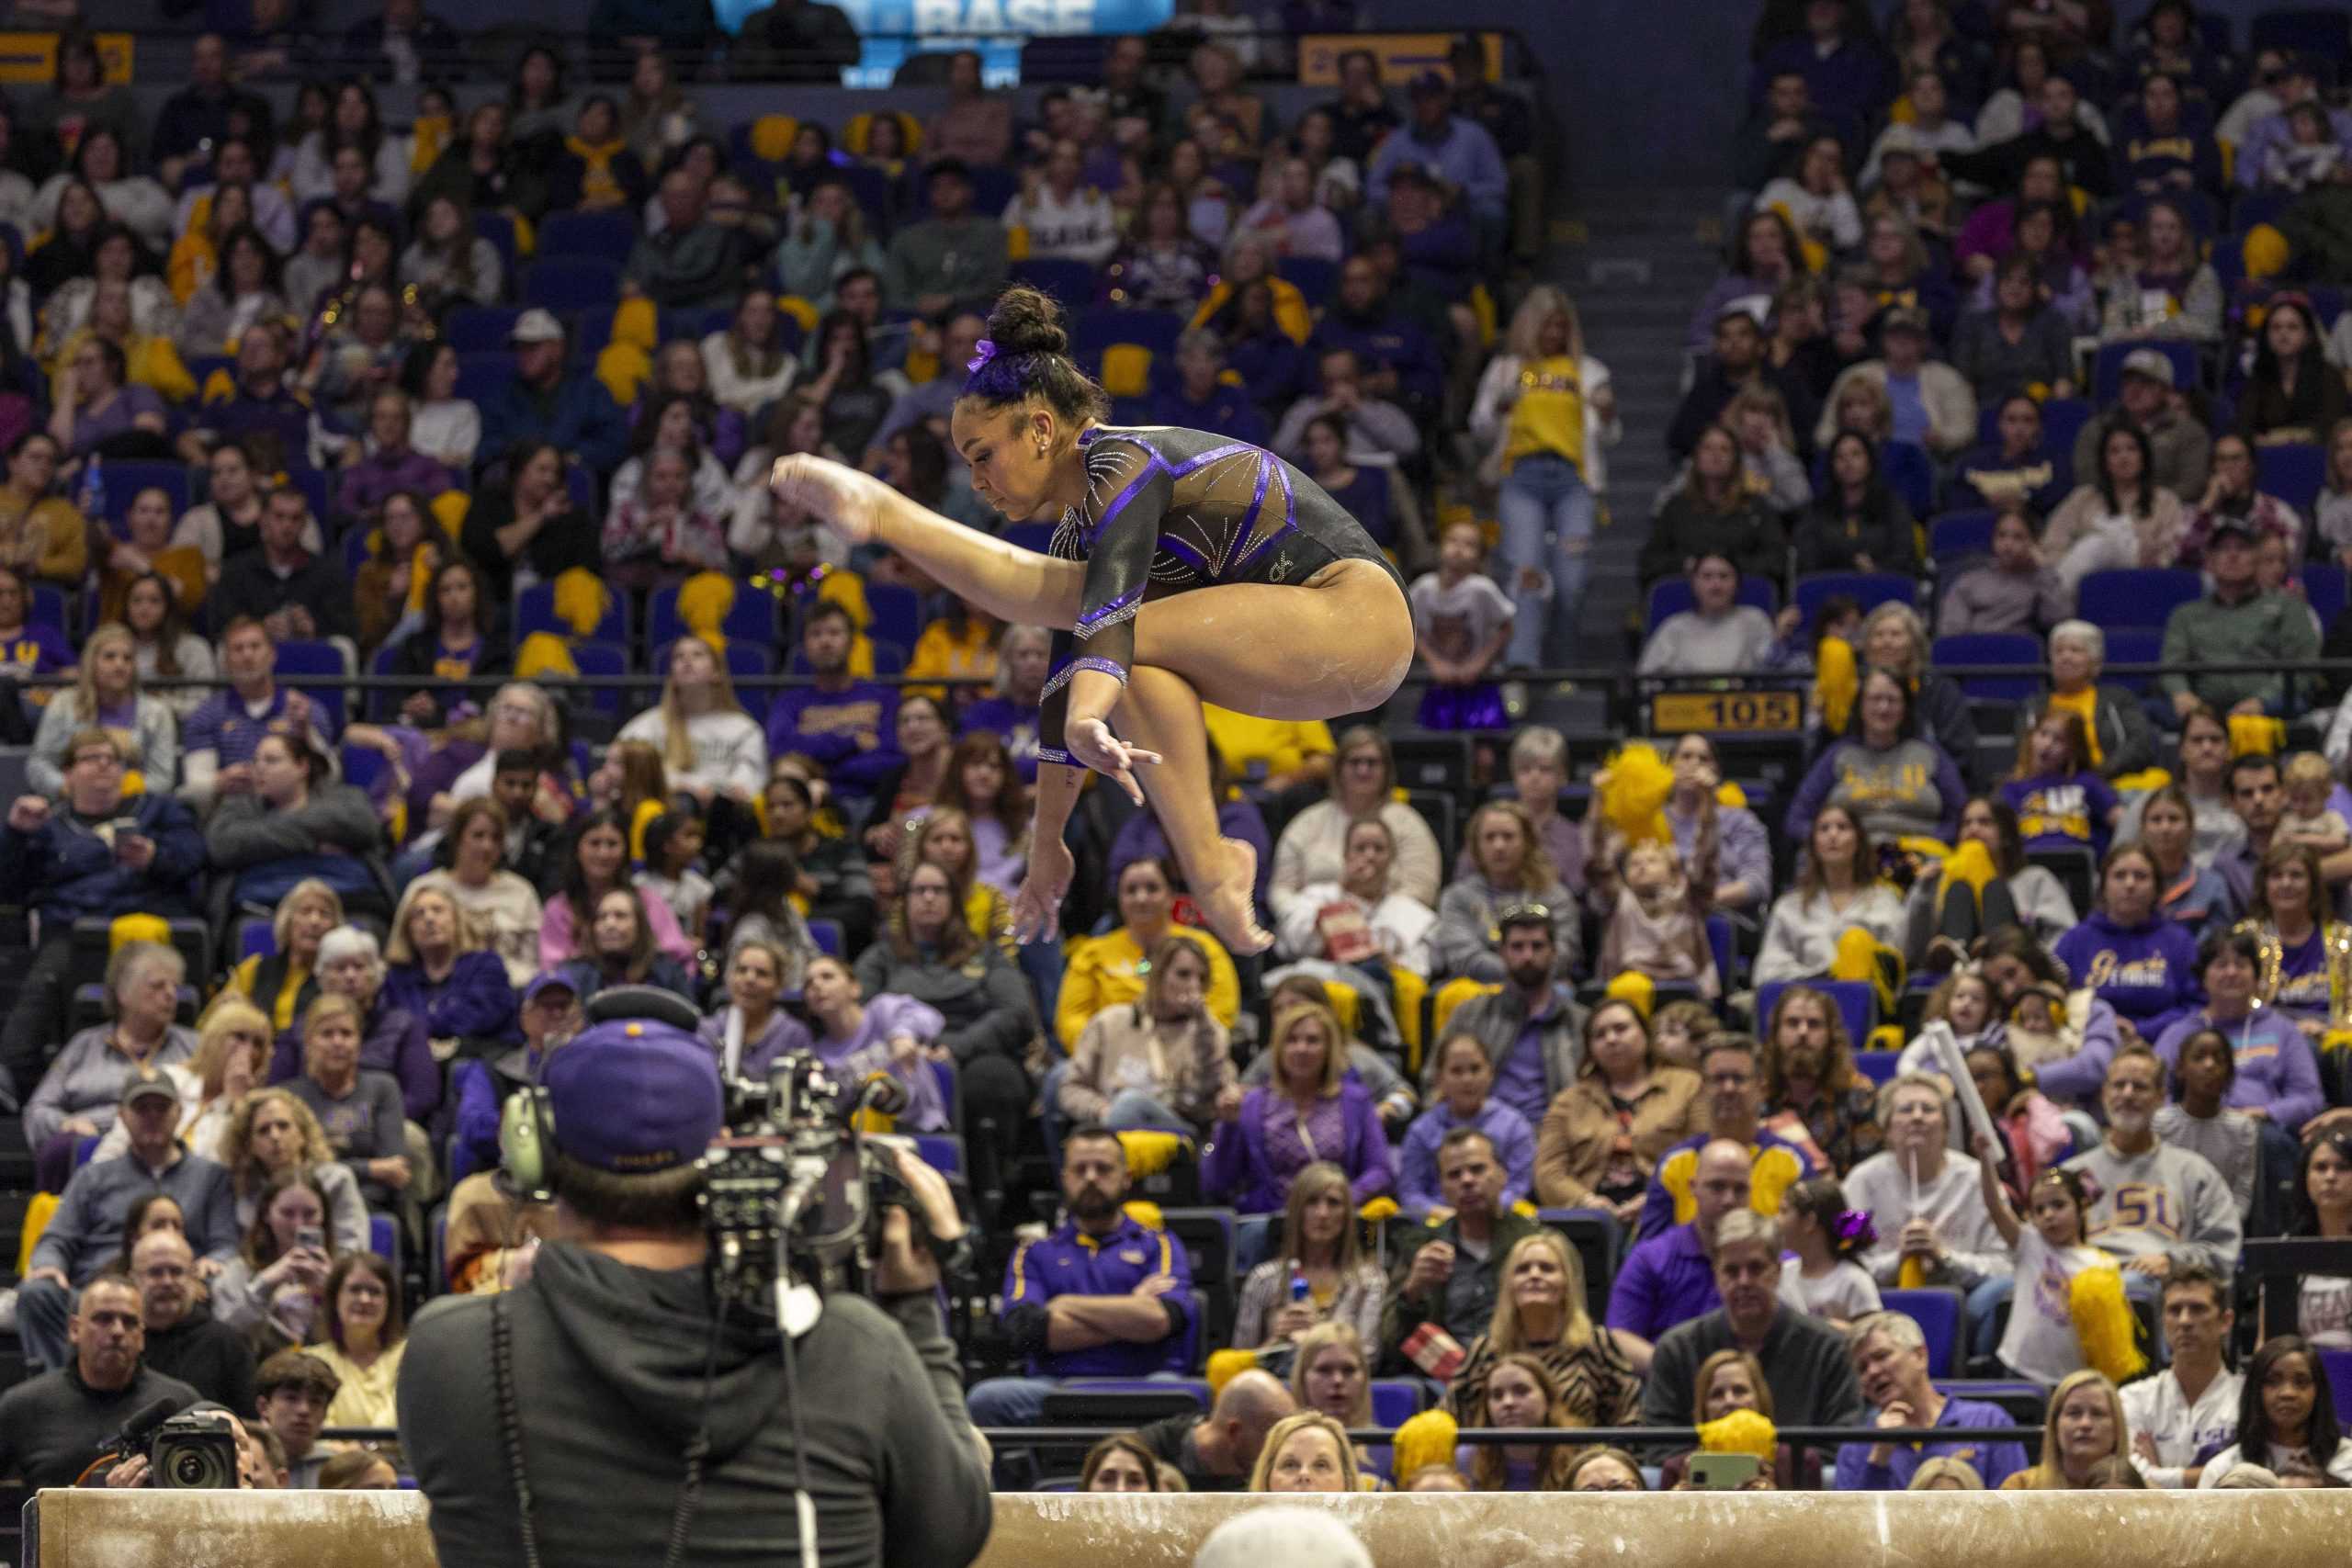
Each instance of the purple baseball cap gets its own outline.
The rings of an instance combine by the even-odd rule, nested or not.
[[[723,1126],[724,1100],[711,1048],[689,1034],[649,1019],[597,1023],[547,1056],[540,1079],[549,1097],[556,1143],[564,1155],[593,1168],[623,1175],[652,1174],[698,1160]]]

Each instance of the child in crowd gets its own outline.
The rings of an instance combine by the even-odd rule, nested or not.
[[[715,891],[713,882],[698,868],[706,840],[706,826],[698,813],[674,807],[655,818],[645,829],[645,869],[635,880],[641,892],[661,897],[676,918],[680,931],[697,940],[706,926]]]
[[[1790,1308],[1824,1320],[1842,1334],[1855,1319],[1882,1309],[1882,1299],[1873,1279],[1856,1258],[1877,1240],[1868,1212],[1849,1209],[1842,1189],[1835,1177],[1810,1178],[1789,1190],[1781,1203],[1781,1238],[1798,1264],[1781,1270],[1780,1295]]]
[[[2329,803],[2336,783],[2325,757],[2308,750],[2289,757],[2281,774],[2285,805],[2277,825],[2276,840],[2305,844],[2325,856],[2352,847],[2352,828],[2342,814],[2331,808]]]
[[[1620,891],[1605,930],[1596,975],[1606,977],[1631,971],[1658,983],[1695,984],[1702,998],[1711,1001],[1721,994],[1721,986],[1705,929],[1703,907],[1670,843],[1646,841],[1630,846],[1623,856]]]
[[[1658,1010],[1652,1022],[1652,1042],[1661,1063],[1698,1071],[1700,1055],[1706,1042],[1720,1031],[1720,1023],[1713,1009],[1705,1003],[1688,999],[1672,1002]]]
[[[2299,103],[2286,111],[2288,141],[2271,144],[2261,176],[2265,186],[2297,192],[2334,180],[2344,157],[2324,103],[2315,99]]]
[[[1448,525],[1441,533],[1439,570],[1416,579],[1408,592],[1418,652],[1431,680],[1419,709],[1419,721],[1424,728],[1449,730],[1508,728],[1508,721],[1499,691],[1487,676],[1509,642],[1513,622],[1512,603],[1494,581],[1478,570],[1487,551],[1483,528],[1465,518]]]
[[[2007,1327],[1996,1353],[2006,1370],[2049,1386],[2091,1363],[2082,1330],[2090,1328],[2094,1342],[2114,1327],[2096,1303],[2098,1287],[2078,1285],[2078,1277],[2101,1269],[2115,1273],[2115,1264],[2086,1241],[2089,1198],[2080,1175],[2060,1167],[2041,1171],[2028,1190],[2029,1224],[2021,1222],[1997,1176],[1999,1145],[1980,1134],[1975,1139],[1984,1201],[1996,1229],[2014,1252],[2016,1286]],[[2122,1349],[2131,1350],[2131,1309],[2123,1305]],[[2119,1273],[2110,1286],[2114,1305],[2125,1303]],[[2111,1354],[2116,1348],[2100,1344],[2096,1348]]]
[[[1991,560],[1958,574],[1944,596],[1937,626],[1939,635],[1985,634],[2042,634],[2072,615],[2071,604],[2052,571],[2041,564],[2031,521],[2021,510],[2007,509],[1996,518],[1991,538]]]
[[[1491,1098],[1494,1070],[1476,1035],[1461,1032],[1449,1034],[1439,1048],[1435,1100],[1409,1126],[1400,1152],[1397,1197],[1407,1215],[1421,1219],[1449,1210],[1438,1182],[1437,1156],[1444,1136],[1455,1127],[1473,1126],[1486,1132],[1506,1173],[1501,1206],[1508,1208],[1532,1190],[1535,1141],[1532,1128],[1518,1110]]]
[[[2120,813],[2120,799],[2091,764],[2087,733],[2079,714],[2054,708],[2045,713],[2022,739],[2015,770],[2001,788],[2001,796],[2016,813],[2028,853],[2064,848],[2087,848],[2096,855],[2104,855],[2109,833]]]
[[[2243,1221],[2250,1219],[2256,1201],[2259,1162],[2259,1131],[2253,1116],[2224,1106],[2236,1075],[2235,1048],[2222,1030],[2199,1029],[2180,1043],[2171,1069],[2172,1102],[2155,1112],[2154,1131],[2166,1145],[2188,1149],[2209,1160],[2229,1186]]]

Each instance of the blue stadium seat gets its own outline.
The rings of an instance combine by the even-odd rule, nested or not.
[[[1887,1289],[1881,1292],[1883,1305],[1888,1310],[1904,1313],[1917,1323],[1927,1342],[1929,1372],[1934,1378],[1951,1375],[1964,1314],[1962,1292],[1949,1287],[1928,1287],[1917,1289]]]
[[[842,956],[844,944],[844,933],[840,922],[827,919],[810,919],[806,922],[812,941],[820,953],[837,958]]]
[[[314,520],[318,521],[323,530],[334,513],[334,486],[326,472],[304,467],[296,467],[288,468],[287,477],[303,494]]]
[[[2043,682],[2038,668],[2044,658],[2041,640],[2026,634],[1959,634],[1934,638],[1929,660],[1936,667],[2010,664],[2033,667],[2016,676],[1973,676],[1958,678],[1962,690],[1968,697],[2002,701],[2020,701],[2035,693]]]
[[[1901,1053],[1893,1051],[1857,1050],[1852,1054],[1856,1069],[1876,1085],[1884,1085],[1895,1077]]]
[[[2100,678],[2142,695],[2153,689],[2154,676],[2113,672],[2116,665],[2158,662],[2161,655],[2162,627],[2130,626],[2107,628],[2105,666]]]
[[[512,351],[502,346],[492,350],[460,352],[455,393],[457,397],[473,402],[479,407],[499,400],[515,378],[515,364]]]
[[[445,324],[443,339],[461,354],[509,353],[509,335],[521,312],[520,308],[497,306],[467,306],[451,311]]]
[[[2100,408],[2111,404],[2120,394],[2122,361],[2132,353],[2152,349],[2165,355],[2172,363],[2176,387],[2185,390],[2197,388],[2202,379],[2196,347],[2185,342],[2158,339],[2136,339],[2102,345],[2095,360],[2092,383],[2092,400]]]
[[[2339,66],[2352,62],[2352,17],[2339,6],[2274,9],[2255,17],[2250,27],[2249,53],[2275,48],[2283,51],[2319,55]]]
[[[2352,1427],[2352,1350],[2324,1348],[2318,1351],[2319,1360],[2326,1377],[2340,1426]]]
[[[2126,569],[2091,572],[2082,579],[2077,596],[2077,615],[2112,633],[2117,627],[2149,627],[2161,630],[2174,607],[2199,599],[2204,591],[2199,572],[2182,569]]]
[[[322,728],[330,736],[338,735],[345,726],[346,715],[346,680],[351,673],[342,650],[330,642],[296,639],[279,643],[277,649],[277,676],[290,686],[303,691],[322,716]]]
[[[2275,495],[2309,522],[2326,475],[2326,452],[2321,445],[2306,443],[2290,443],[2256,448],[2259,491]]]
[[[1115,344],[1138,344],[1161,356],[1171,354],[1185,326],[1184,318],[1171,311],[1095,307],[1077,313],[1071,332],[1073,354],[1084,363],[1098,360],[1104,350]]]
[[[1425,1402],[1425,1391],[1419,1380],[1411,1378],[1384,1378],[1372,1381],[1369,1387],[1374,1426],[1393,1429],[1421,1411]]]
[[[63,589],[52,584],[35,582],[29,586],[29,599],[27,613],[28,623],[50,626],[70,633],[74,628],[74,618],[71,614],[71,601]]]
[[[923,623],[922,601],[912,591],[898,585],[870,582],[866,586],[866,598],[871,615],[868,632],[878,642],[887,640],[910,651],[920,637]]]
[[[2081,398],[2050,399],[2041,406],[2047,448],[2064,458],[2070,458],[2074,445],[2081,430],[2096,414],[2090,401]]]
[[[237,932],[237,954],[235,962],[242,964],[245,959],[272,956],[277,950],[273,925],[270,919],[258,917],[249,917],[240,922]]]
[[[619,687],[587,684],[599,678],[616,677],[629,673],[626,646],[618,642],[593,639],[572,643],[570,650],[575,666],[579,670],[589,706],[608,718],[618,716],[626,694],[636,698],[641,706],[650,694],[642,692],[626,694]]]
[[[1965,558],[1988,554],[1997,513],[1990,509],[1971,509],[1946,513],[1932,519],[1928,525],[1929,554],[1938,566],[1945,566]]]
[[[560,313],[609,310],[620,300],[621,263],[601,257],[577,256],[554,256],[536,261],[525,274],[522,297],[525,303]]]
[[[1340,270],[1340,265],[1319,257],[1283,257],[1277,264],[1277,275],[1297,288],[1310,310],[1319,308],[1333,297]]]
[[[1910,607],[1916,601],[1919,583],[1915,577],[1895,573],[1823,572],[1802,577],[1794,585],[1794,602],[1803,612],[1807,627],[1815,623],[1821,604],[1829,597],[1843,594],[1855,598],[1865,615],[1883,603],[1898,603]]]
[[[1763,1032],[1781,993],[1792,984],[1803,985],[1828,996],[1838,1010],[1852,1045],[1859,1050],[1877,1022],[1877,1000],[1872,986],[1866,982],[1812,978],[1791,982],[1769,982],[1758,987],[1755,1005],[1759,1034]]]
[[[1002,530],[1001,537],[1017,547],[1040,554],[1048,553],[1057,524],[1027,522],[1010,524]]]
[[[552,212],[544,219],[537,231],[537,254],[539,258],[584,257],[615,260],[627,257],[637,238],[637,228],[629,212],[618,210]]]
[[[1649,591],[1646,629],[1653,632],[1669,615],[1691,609],[1695,604],[1688,578],[1678,576],[1659,579]],[[1766,577],[1742,577],[1736,594],[1737,604],[1756,607],[1770,615],[1777,613],[1780,606],[1778,585]]]
[[[749,639],[764,644],[773,644],[776,637],[776,599],[766,592],[748,588],[739,583],[733,604],[718,628],[729,639]],[[688,630],[677,611],[679,586],[671,583],[652,590],[647,600],[648,638],[653,644],[666,646]]]
[[[1738,954],[1734,929],[1728,916],[1721,913],[1710,913],[1706,920],[1706,933],[1723,989],[1726,992],[1734,989],[1738,972]],[[1759,821],[1770,819],[1759,816]]]
[[[2341,566],[2313,563],[2302,567],[2301,575],[2306,600],[2324,628],[2333,626],[2347,602],[2346,573]]]
[[[961,1177],[965,1170],[965,1153],[962,1137],[952,1134],[919,1134],[912,1136],[919,1156],[935,1170],[951,1177]]]
[[[186,465],[169,461],[109,460],[101,468],[107,492],[106,519],[120,536],[131,503],[140,492],[150,488],[161,488],[170,497],[173,515],[175,520],[190,507],[191,500],[189,475]]]
[[[1036,288],[1060,303],[1067,311],[1074,312],[1091,306],[1099,293],[1101,271],[1089,264],[1067,258],[1050,257],[1031,257],[1011,264],[1011,282]]]
[[[510,291],[517,270],[520,253],[519,238],[514,219],[504,212],[493,209],[480,209],[473,212],[473,226],[478,238],[489,241],[499,254],[502,278]]]

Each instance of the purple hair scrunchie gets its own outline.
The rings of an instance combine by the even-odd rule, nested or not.
[[[1841,1244],[1857,1250],[1866,1249],[1875,1245],[1878,1238],[1871,1214],[1865,1210],[1845,1210],[1838,1216],[1834,1225],[1834,1233]]]

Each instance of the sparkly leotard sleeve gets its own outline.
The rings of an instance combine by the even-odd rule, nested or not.
[[[1039,761],[1074,765],[1064,745],[1069,682],[1079,670],[1097,670],[1125,682],[1135,653],[1134,619],[1142,604],[1197,589],[1238,583],[1300,584],[1336,560],[1374,560],[1396,576],[1372,537],[1327,491],[1298,469],[1268,451],[1227,437],[1187,428],[1094,426],[1079,437],[1088,480],[1084,502],[1066,513],[1048,547],[1052,557],[1086,563],[1080,612],[1074,630],[1056,629],[1039,728]]]

